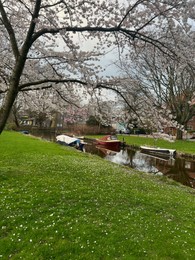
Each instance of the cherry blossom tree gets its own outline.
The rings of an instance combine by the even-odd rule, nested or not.
[[[177,127],[177,139],[182,139],[183,130],[187,129],[187,124],[191,118],[195,115],[195,106],[193,100],[193,94],[195,91],[195,68],[192,63],[185,59],[180,59],[174,60],[169,58],[161,53],[156,52],[153,50],[148,49],[148,51],[140,54],[139,60],[137,56],[134,65],[136,73],[131,73],[131,76],[135,77],[139,83],[139,87],[136,88],[141,90],[145,95],[145,99],[152,101],[153,105],[153,109],[156,108],[156,111],[161,111],[160,114],[161,114],[165,111],[169,111],[166,118],[168,122],[163,121],[162,129],[168,126]],[[158,119],[156,125],[158,125],[160,121],[160,116],[159,114]],[[125,64],[129,71],[129,65]],[[144,102],[147,104],[147,101]]]
[[[155,96],[153,93],[146,95],[143,91],[138,80],[131,80],[128,78],[125,80],[121,81],[120,87],[118,86],[114,86],[120,94],[117,102],[118,106],[114,113],[116,122],[125,124],[126,128],[134,128],[136,125],[136,128],[143,128],[148,130],[152,133],[157,131],[160,132],[163,128],[168,127],[181,127],[172,117],[170,109],[165,109],[161,107],[156,105],[156,101]]]
[[[181,19],[179,24],[178,20],[176,28],[169,23],[167,27],[162,26],[162,30],[158,32],[162,38],[167,37],[167,43],[173,46],[172,49],[176,54],[173,58],[161,52],[155,47],[150,45],[143,48],[136,47],[136,52],[131,52],[126,54],[125,59],[118,64],[124,76],[128,79],[127,84],[124,88],[134,100],[132,93],[133,88],[131,87],[136,85],[135,89],[135,93],[141,91],[142,95],[139,94],[138,100],[141,100],[143,93],[145,101],[141,103],[147,105],[147,115],[151,115],[149,111],[153,111],[150,118],[153,120],[156,114],[157,116],[156,126],[164,128],[168,126],[177,127],[177,139],[182,139],[182,134],[186,127],[188,122],[195,114],[194,96],[195,90],[195,46],[194,42],[195,36],[195,29],[190,25],[189,20]],[[138,105],[135,107],[141,110]],[[165,118],[165,110],[167,115]]]
[[[42,125],[43,121],[48,120],[50,121],[52,126],[52,121],[55,121],[54,117],[58,113],[62,115],[68,114],[67,120],[73,120],[73,115],[81,109],[82,105],[79,99],[79,96],[75,93],[75,89],[69,86],[69,84],[63,85],[59,84],[56,88],[43,89],[37,90],[21,91],[18,95],[13,107],[12,111],[15,115],[18,114],[22,114],[30,112],[30,113],[35,115],[37,123],[39,120],[40,124],[38,125]]]
[[[166,38],[162,38],[156,33],[161,26],[164,20],[172,22],[183,14],[187,16],[193,11],[189,7],[194,1],[179,0],[165,1],[147,1],[143,0],[131,1],[123,0],[125,1],[111,0],[107,1],[93,0],[89,1],[81,0],[73,0],[69,1],[59,0],[0,0],[0,38],[1,36],[0,49],[1,60],[0,69],[0,91],[1,99],[0,122],[0,133],[2,132],[13,105],[20,91],[39,90],[37,89],[55,88],[58,83],[72,83],[76,84],[78,89],[81,85],[86,87],[99,85],[101,80],[96,77],[99,68],[94,65],[96,59],[105,53],[107,48],[114,46],[122,51],[130,45],[143,44],[153,44],[164,53],[174,54],[170,45],[166,45]],[[93,43],[94,47],[86,50],[86,45]]]

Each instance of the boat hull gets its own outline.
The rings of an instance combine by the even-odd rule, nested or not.
[[[161,154],[171,156],[175,156],[176,154],[176,150],[172,149],[160,148],[156,147],[158,148],[152,147],[142,146],[140,147],[141,151],[142,151],[146,153],[153,154],[159,154],[159,155]]]
[[[105,148],[110,150],[119,151],[121,146],[121,142],[119,141],[99,141],[95,144],[97,144],[97,146],[103,146]]]
[[[101,146],[107,149],[115,151],[120,151],[121,143],[122,142],[115,137],[117,136],[108,135],[106,136],[105,136],[101,138],[96,140],[96,144],[97,146]]]

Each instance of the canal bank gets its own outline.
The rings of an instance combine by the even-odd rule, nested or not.
[[[193,213],[195,209],[194,190],[162,177],[155,177],[116,165],[86,153],[82,153],[72,149],[12,132],[0,135],[0,149],[1,155],[0,166],[1,190],[0,194],[1,222],[1,239],[0,254],[2,259],[16,258],[21,259],[78,259],[78,256],[83,259],[191,259],[195,258],[194,243],[194,224]]]
[[[122,146],[120,151],[116,152],[103,149],[98,149],[95,140],[101,136],[88,136],[84,137],[85,147],[86,152],[100,156],[100,157],[118,164],[123,165],[141,171],[145,172],[149,174],[166,176],[189,187],[195,188],[195,154],[190,154],[176,151],[176,158],[153,156],[146,154],[140,152],[140,146],[145,144],[149,145],[153,144],[166,147],[173,148],[174,143],[170,143],[152,139],[147,137],[127,136],[128,135],[123,136],[119,135],[120,140],[125,143],[125,146]],[[56,140],[56,133],[46,132],[36,132],[35,134],[43,139],[55,142]],[[186,147],[190,143],[186,141]],[[135,142],[140,144],[129,144]]]

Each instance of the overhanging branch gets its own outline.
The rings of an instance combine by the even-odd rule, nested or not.
[[[127,105],[135,114],[139,119],[141,123],[143,123],[139,115],[135,110],[130,104],[126,98],[121,92],[122,91],[120,91],[115,88],[111,86],[106,85],[99,83],[101,84],[97,84],[94,88],[95,89],[104,88],[102,89],[107,89],[113,91],[119,95],[125,102]]]
[[[162,51],[165,53],[166,52],[162,50],[165,49],[166,49],[170,51],[168,46],[161,42],[157,39],[154,39],[150,37],[140,33],[139,30],[128,30],[128,29],[116,26],[117,27],[92,27],[87,26],[83,27],[74,27],[54,28],[45,28],[40,30],[33,35],[31,44],[39,38],[45,34],[55,34],[59,33],[63,31],[64,33],[67,32],[95,32],[93,33],[100,32],[106,32],[123,34],[126,37],[131,39],[132,40],[138,39],[144,42],[146,42],[152,44],[157,47]]]
[[[19,85],[19,91],[25,90],[30,87],[33,88],[30,90],[34,90],[33,86],[36,86],[40,85],[40,87],[38,88],[37,86],[37,89],[39,89],[44,87],[45,86],[41,87],[42,84],[53,83],[57,84],[62,83],[77,83],[83,85],[88,85],[88,83],[80,80],[74,79],[43,79],[43,80],[31,82],[26,83]],[[52,88],[52,85],[51,86]]]
[[[73,105],[77,107],[78,108],[80,108],[78,105],[71,101],[67,99],[61,94],[59,90],[56,90],[57,94],[59,95],[61,99],[65,101],[67,103],[71,105]]]

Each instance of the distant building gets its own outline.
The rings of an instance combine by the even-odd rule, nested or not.
[[[24,126],[36,126],[36,119],[35,118],[31,118],[27,115],[23,115],[21,118],[21,120],[20,124]]]

